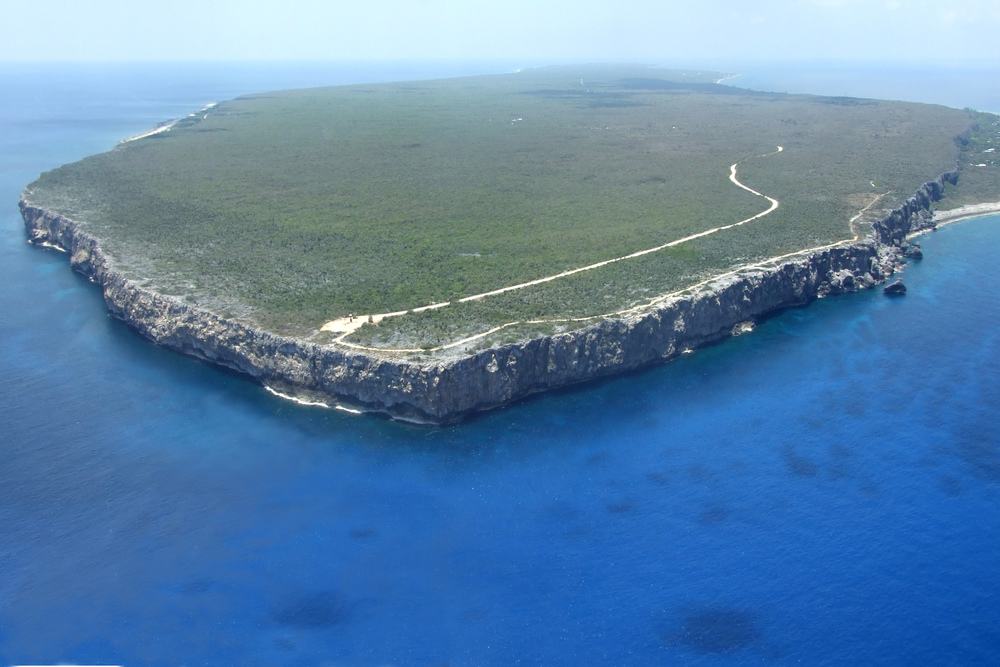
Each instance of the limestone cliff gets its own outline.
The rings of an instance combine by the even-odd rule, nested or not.
[[[809,252],[722,278],[682,296],[672,298],[644,312],[602,321],[586,328],[495,348],[454,360],[417,362],[320,345],[259,330],[142,288],[115,269],[84,225],[34,206],[27,191],[19,202],[31,242],[56,245],[70,252],[71,266],[101,286],[109,311],[143,336],[170,349],[244,373],[263,384],[294,393],[317,395],[403,420],[444,423],[538,392],[646,366],[730,335],[736,325],[780,309],[805,304],[823,295],[868,288],[894,273],[906,234],[931,225],[928,205],[941,197],[943,184],[957,181],[958,172],[949,172],[922,186],[905,204],[874,224],[862,240]]]

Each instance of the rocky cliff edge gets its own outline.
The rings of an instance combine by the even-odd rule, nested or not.
[[[236,322],[143,288],[116,270],[84,225],[34,205],[27,190],[19,203],[31,243],[55,245],[69,252],[71,266],[101,287],[110,313],[150,340],[178,352],[232,369],[280,392],[384,414],[396,419],[433,424],[449,423],[535,393],[647,366],[731,335],[735,327],[781,309],[802,305],[826,295],[868,288],[883,281],[897,269],[907,234],[933,226],[929,206],[942,197],[944,182],[957,183],[958,171],[951,171],[923,185],[908,201],[877,222],[857,241],[840,243],[736,272],[634,314],[601,321],[586,328],[491,349],[457,359],[421,362],[387,357],[284,337]]]

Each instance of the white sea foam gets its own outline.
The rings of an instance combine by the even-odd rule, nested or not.
[[[319,401],[311,401],[286,394],[278,391],[267,385],[263,385],[266,391],[277,397],[293,402],[300,405],[314,407],[320,407],[328,409],[333,409],[356,415],[362,415],[363,411],[338,404],[331,405],[327,403]]]
[[[67,253],[68,251],[64,248],[58,245],[49,242],[33,243],[29,241],[32,245],[36,245],[40,247],[43,247],[56,250],[60,252]]]
[[[273,395],[283,399],[291,401],[300,405],[308,406],[321,407],[329,409],[332,407],[326,403],[302,399],[280,392],[264,384],[265,391],[266,390]]]

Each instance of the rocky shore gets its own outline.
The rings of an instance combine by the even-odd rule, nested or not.
[[[641,312],[602,321],[582,329],[503,346],[448,360],[414,361],[284,337],[239,323],[143,288],[117,270],[101,250],[100,241],[84,231],[86,226],[34,205],[27,190],[19,203],[31,243],[60,247],[69,253],[72,267],[100,286],[110,312],[143,336],[172,350],[237,371],[282,394],[386,415],[401,420],[434,424],[452,423],[476,412],[491,409],[531,394],[631,370],[667,360],[683,352],[731,336],[737,328],[776,310],[805,304],[823,296],[868,288],[886,280],[900,264],[908,235],[935,226],[929,206],[942,196],[944,182],[957,183],[958,171],[950,171],[925,184],[899,208],[875,223],[856,240],[814,250],[731,274]]]

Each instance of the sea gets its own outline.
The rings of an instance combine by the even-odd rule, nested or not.
[[[291,403],[238,376],[155,347],[109,316],[97,287],[70,270],[65,253],[29,246],[16,205],[21,189],[45,170],[113,147],[117,141],[216,101],[262,90],[513,71],[524,62],[423,63],[1,64],[0,105],[0,664],[164,665],[993,665],[1000,664],[1000,276],[1000,216],[957,222],[921,238],[925,257],[905,268],[906,297],[888,299],[879,289],[828,298],[769,317],[752,332],[647,370],[531,398],[454,427],[428,428]],[[887,97],[1000,112],[1000,71],[968,66],[740,64],[730,84],[778,91]]]

